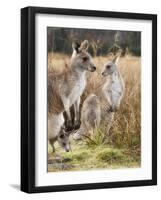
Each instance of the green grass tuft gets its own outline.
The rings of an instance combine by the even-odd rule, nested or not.
[[[120,150],[118,150],[110,148],[106,148],[96,154],[96,157],[98,160],[107,162],[112,161],[110,162],[114,161],[121,162],[119,161],[124,160],[124,156]]]
[[[86,159],[89,155],[89,152],[87,151],[75,151],[77,152],[72,152],[64,153],[62,157],[62,160],[70,160],[68,161],[72,162],[79,161],[77,162],[81,161],[86,160]]]

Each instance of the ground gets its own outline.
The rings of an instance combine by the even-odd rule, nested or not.
[[[92,146],[88,146],[85,141],[74,141],[72,140],[71,144],[72,148],[72,152],[65,152],[62,148],[57,145],[56,144],[56,149],[55,153],[51,153],[51,147],[49,147],[48,166],[48,170],[49,172],[60,171],[72,171],[102,169],[108,169],[125,168],[129,168],[140,167],[140,153],[139,151],[134,149],[132,150],[130,149],[116,148],[111,145],[105,145],[107,144],[96,146],[98,145]]]

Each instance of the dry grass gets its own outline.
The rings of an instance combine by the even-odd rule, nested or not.
[[[125,93],[119,111],[115,113],[114,120],[112,126],[110,130],[111,136],[109,145],[111,145],[115,148],[122,149],[126,149],[128,153],[134,157],[137,156],[137,159],[140,154],[141,139],[140,135],[141,129],[141,80],[140,82],[141,74],[141,61],[140,57],[126,56],[119,59],[119,70],[122,76],[125,83]],[[94,57],[93,60],[97,67],[97,71],[93,73],[88,72],[87,77],[87,86],[82,97],[82,102],[86,98],[88,94],[93,93],[97,93],[97,92],[105,80],[102,77],[100,72],[101,72],[103,65],[111,58],[101,57]],[[53,69],[57,71],[61,71],[65,69],[69,64],[69,57],[65,55],[55,54],[48,54],[48,66],[50,70]],[[102,128],[102,127],[97,131],[99,135]],[[97,138],[101,141],[102,138],[99,137],[95,137],[97,141]],[[89,147],[88,143],[85,144]],[[96,142],[97,145],[100,142]]]

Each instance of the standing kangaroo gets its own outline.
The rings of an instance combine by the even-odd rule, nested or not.
[[[77,140],[81,139],[82,136],[87,134],[87,132],[92,131],[99,126],[101,118],[100,102],[98,98],[95,94],[90,94],[85,100],[83,103],[82,109],[81,112],[81,126],[80,128],[73,136],[74,139]]]
[[[107,76],[107,78],[105,83],[103,86],[102,90],[105,97],[109,104],[109,111],[113,112],[117,111],[120,105],[121,101],[123,97],[124,91],[124,82],[120,73],[117,66],[118,60],[120,56],[121,55],[116,55],[112,61],[105,64],[102,72],[102,76]]]
[[[103,76],[107,77],[105,82],[102,87],[101,97],[100,102],[101,100],[101,120],[104,124],[106,128],[106,134],[109,135],[109,131],[111,127],[114,117],[115,112],[119,109],[120,104],[123,97],[124,91],[124,82],[120,73],[117,65],[120,55],[121,54],[119,54],[115,56],[112,61],[106,63],[103,68],[102,72],[102,76]]]
[[[96,68],[89,53],[87,52],[88,46],[88,42],[87,40],[83,41],[80,46],[78,43],[73,43],[72,48],[73,46],[73,52],[70,63],[70,69],[64,72],[59,74],[55,74],[54,72],[49,73],[48,76],[48,136],[49,142],[59,134],[60,129],[64,122],[63,112],[66,111],[67,115],[67,126],[70,127],[72,126],[72,123],[70,111],[70,107],[74,104],[75,110],[75,123],[78,123],[79,117],[79,107],[80,97],[82,94],[85,88],[86,84],[86,71],[90,71],[93,72],[97,69]]]

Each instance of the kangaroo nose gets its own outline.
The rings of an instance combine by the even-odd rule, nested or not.
[[[94,65],[90,65],[88,69],[89,71],[94,72],[96,70],[96,66]]]

